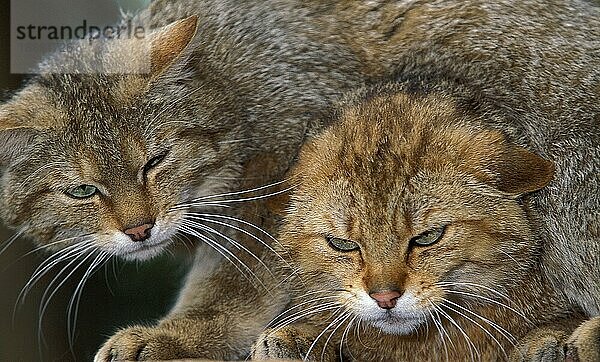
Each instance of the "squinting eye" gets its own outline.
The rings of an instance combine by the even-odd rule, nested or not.
[[[165,158],[166,154],[167,153],[165,153],[154,157],[148,161],[144,167],[144,174],[148,172],[151,169],[156,166]]]
[[[334,249],[343,252],[348,252],[358,250],[360,248],[358,244],[352,241],[345,239],[338,238],[332,237],[327,237],[327,240],[330,246]]]
[[[98,192],[97,188],[91,185],[80,185],[68,191],[67,190],[67,194],[75,198],[83,199],[84,198],[88,198],[94,195]]]
[[[428,246],[433,244],[440,240],[444,234],[446,227],[447,226],[443,226],[438,228],[427,231],[411,239],[411,243],[415,244],[419,246]]]

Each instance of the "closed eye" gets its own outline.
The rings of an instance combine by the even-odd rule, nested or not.
[[[163,153],[150,159],[144,166],[143,170],[144,176],[153,168],[155,167],[163,161],[167,154],[167,152]]]

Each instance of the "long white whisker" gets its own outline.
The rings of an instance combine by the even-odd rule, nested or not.
[[[487,286],[475,283],[469,282],[439,282],[436,284],[442,287],[445,286],[468,286],[480,288],[488,291],[496,295],[501,297],[507,301],[512,302],[511,298],[507,295],[491,288]]]
[[[18,231],[5,242],[2,244],[4,244],[0,250],[0,255],[2,255],[14,242],[19,237],[23,234],[24,230],[22,229]]]
[[[347,315],[345,310],[344,309],[344,305],[342,305],[333,313],[332,317],[333,317],[341,311],[341,314],[333,319],[317,336],[310,346],[303,360],[304,362],[308,361],[309,355],[316,345],[321,337],[325,334],[327,330],[337,323],[343,318]]]
[[[352,318],[352,314],[350,312],[346,312],[346,317],[339,321],[330,334],[326,340],[324,345],[323,346],[321,354],[321,361],[323,361],[326,349],[328,344],[333,337],[335,333],[348,319]],[[308,352],[307,355],[308,357]]]
[[[518,342],[516,338],[509,332],[504,328],[498,324],[484,317],[479,314],[464,307],[458,304],[446,299],[445,301],[455,306],[456,307],[466,311],[478,318],[489,325],[501,334],[505,338],[512,344],[510,345],[516,346],[517,342]]]
[[[321,313],[329,310],[341,308],[339,302],[330,302],[328,303],[323,303],[316,306],[312,306],[288,316],[277,323],[273,326],[273,330],[277,331],[295,322],[303,319],[311,315]]]
[[[278,181],[270,184],[250,189],[239,191],[231,192],[205,196],[193,199],[192,202],[196,202],[208,199],[211,199],[223,197],[237,195],[241,195],[258,191],[262,190],[283,184],[290,180],[286,179],[284,180]]]
[[[259,200],[272,197],[278,195],[283,194],[294,189],[294,188],[298,186],[292,186],[281,190],[264,195],[255,196],[236,199],[230,199],[214,201],[193,201],[177,205],[170,209],[169,208],[169,213],[176,210],[183,209],[192,207],[205,206],[210,206],[216,204],[221,205],[229,203],[235,203],[253,201]]]
[[[77,270],[79,267],[86,263],[89,258],[94,255],[93,252],[90,252],[74,268],[70,269],[72,264],[79,260],[76,258],[67,264],[52,280],[47,287],[42,296],[38,313],[38,336],[39,342],[41,345],[43,340],[43,336],[42,327],[43,317],[48,306],[53,297],[58,291],[68,280]],[[65,271],[70,270],[71,270],[57,285],[51,293],[50,291],[54,284],[55,284]],[[83,251],[81,255],[83,255]]]
[[[453,294],[457,294],[469,296],[475,298],[481,299],[494,304],[505,308],[513,312],[527,321],[528,323],[532,323],[523,313],[505,304],[494,299],[489,298],[481,295],[462,291],[454,289],[447,289],[446,291],[449,293]]]
[[[273,278],[276,278],[274,274],[273,274],[268,266],[257,256],[251,251],[242,244],[227,236],[215,229],[205,225],[198,223],[194,223],[197,227],[212,234],[216,235],[235,246],[235,247],[244,251],[254,258],[256,260],[264,267]],[[201,218],[198,219],[201,221],[206,221]]]
[[[22,289],[17,299],[17,305],[20,299],[24,299],[26,295],[36,282],[40,280],[51,268],[63,261],[80,253],[83,250],[87,248],[91,248],[91,246],[85,244],[86,240],[82,240],[81,242],[75,243],[51,255],[38,266],[26,284]]]
[[[441,322],[441,319],[439,322],[438,320],[429,309],[427,310],[431,317],[433,323],[438,331],[438,335],[444,349],[446,360],[446,362],[448,362],[449,358],[448,350],[447,345],[445,339],[445,337],[447,334]],[[434,309],[434,310],[439,319],[439,313],[438,315],[437,310]],[[429,302],[430,304],[434,304],[430,301]]]
[[[335,301],[335,297],[325,297],[321,298],[318,298],[314,300],[304,302],[293,306],[287,309],[271,320],[267,326],[268,327],[276,327],[286,323],[290,320],[298,320],[294,318],[310,310],[317,309],[324,306],[338,305],[340,304]],[[320,301],[325,301],[329,299],[334,299],[334,301],[318,304],[313,304]],[[300,310],[297,309],[300,308],[308,304],[308,306]]]
[[[463,336],[467,342],[469,346],[469,349],[472,361],[474,360],[473,349],[477,355],[479,361],[481,358],[480,354],[478,350],[474,344],[471,339],[463,329],[459,326],[455,320],[440,307],[436,306],[433,307],[453,325],[457,328],[457,329]]]
[[[342,334],[339,351],[340,362],[343,362],[343,349],[344,341],[348,342],[347,341],[347,340],[351,327],[356,320],[360,316],[356,315],[348,322],[347,326]],[[351,359],[356,360],[356,359],[352,354],[349,347],[348,348],[348,352],[350,355]],[[348,343],[345,344],[348,346]]]
[[[280,245],[279,241],[272,236],[267,232],[259,227],[253,224],[243,220],[228,216],[223,215],[200,213],[188,213],[186,214],[199,220],[212,223],[230,228],[240,232],[250,237],[258,242],[274,254],[289,267],[291,267],[283,257],[267,243],[258,237],[249,232],[248,231],[234,225],[224,222],[212,219],[210,218],[219,218],[241,223],[248,226],[252,227],[268,237],[275,242]]]
[[[493,340],[500,348],[502,352],[507,359],[508,361],[508,356],[504,348],[501,343],[497,340],[493,334],[476,321],[465,314],[451,307],[447,304],[450,301],[446,300],[440,306],[440,307],[444,307],[457,314],[461,316],[467,320],[473,323],[477,326]],[[468,309],[462,308],[466,311]],[[451,304],[455,305],[457,304],[453,303]]]
[[[184,220],[181,225],[183,231],[189,234],[198,238],[203,241],[217,251],[228,261],[251,283],[255,285],[253,279],[249,278],[247,274],[241,270],[238,266],[231,258],[232,258],[248,272],[267,292],[271,293],[271,292],[247,265],[228,249],[209,237],[199,232],[198,230],[194,229],[194,225],[188,225],[186,220]]]
[[[76,324],[80,301],[83,289],[85,284],[97,267],[107,261],[111,257],[105,252],[101,251],[94,261],[91,264],[86,271],[81,280],[76,287],[73,295],[70,300],[67,310],[67,333],[69,337],[69,342],[70,350],[73,352],[75,336]]]

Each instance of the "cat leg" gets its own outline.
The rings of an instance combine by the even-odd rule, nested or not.
[[[284,277],[275,277],[270,273],[276,273],[276,268],[272,265],[277,258],[267,252],[257,254],[267,265],[271,271],[260,265],[254,265],[247,255],[235,255],[252,269],[255,275],[251,276],[243,267],[237,266],[246,273],[246,277],[230,262],[220,257],[206,245],[200,245],[196,260],[176,305],[169,314],[156,326],[151,327],[137,326],[123,329],[110,338],[99,351],[95,358],[96,362],[128,360],[163,360],[183,358],[229,359],[244,359],[248,354],[251,346],[270,320],[282,310],[288,301],[288,293],[281,281]]]
[[[552,324],[539,327],[531,331],[524,337],[520,340],[518,344],[513,350],[510,357],[511,362],[560,362],[565,361],[566,341],[571,333],[582,320],[574,318],[562,320]]]
[[[280,328],[273,328],[265,331],[258,339],[252,349],[252,360],[287,359],[293,359],[313,362],[322,361],[335,361],[339,360],[335,347],[337,344],[330,340],[325,347],[325,344],[329,335],[322,336],[313,347],[313,343],[317,338],[322,330],[312,325],[303,323],[299,323]]]
[[[567,341],[566,354],[566,360],[574,362],[579,361],[600,361],[600,316],[597,316],[581,324],[571,335]]]

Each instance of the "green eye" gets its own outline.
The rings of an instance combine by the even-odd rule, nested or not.
[[[415,244],[419,246],[428,246],[433,244],[440,240],[444,234],[446,227],[447,226],[443,226],[438,228],[427,231],[411,239],[411,243]]]
[[[88,198],[94,195],[98,191],[96,187],[89,185],[80,185],[68,191],[67,192],[68,195],[78,199]]]
[[[327,240],[330,246],[334,249],[343,252],[348,252],[358,250],[360,248],[358,244],[352,241],[344,239],[332,237],[327,237]]]

